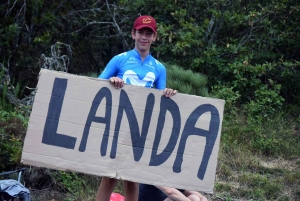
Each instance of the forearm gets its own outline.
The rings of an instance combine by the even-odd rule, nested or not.
[[[196,191],[185,190],[184,193],[185,196],[189,196],[189,195],[193,194],[199,197],[201,201],[207,201],[207,198],[200,193]]]
[[[155,186],[159,189],[166,195],[171,199],[175,201],[189,201],[189,199],[179,191],[177,189],[173,188],[166,187],[160,186]]]

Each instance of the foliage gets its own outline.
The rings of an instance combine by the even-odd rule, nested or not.
[[[232,115],[228,114],[227,115],[223,122],[222,137],[222,142],[224,146],[229,148],[233,146],[244,146],[252,152],[274,157],[283,156],[286,158],[293,159],[299,157],[300,141],[300,136],[298,136],[298,128],[294,126],[298,124],[292,116],[290,112],[274,114],[271,118],[262,118],[258,120],[240,110]]]
[[[4,68],[0,68],[0,87],[2,82],[3,83],[2,86],[2,93],[0,93],[0,109],[3,110],[3,109],[10,110],[11,108],[11,106],[8,102],[7,104],[6,97],[7,90],[8,88],[4,78],[5,74]]]
[[[85,185],[85,180],[81,178],[79,174],[73,172],[57,171],[52,171],[51,173],[52,177],[56,180],[56,183],[64,189],[71,193],[79,193],[81,189],[83,189]]]
[[[18,112],[7,112],[3,110],[0,110],[0,137],[1,135],[0,142],[0,171],[15,169],[19,162],[20,162],[22,149],[23,145],[23,141],[25,136],[25,129],[27,125],[27,119]]]
[[[235,106],[239,105],[237,104],[241,96],[238,91],[234,91],[234,87],[230,87],[218,85],[212,87],[212,96],[217,98],[224,99],[225,101],[225,106],[224,113],[227,114],[234,113],[236,112],[238,108]]]
[[[280,93],[280,85],[275,85],[273,91],[272,89],[268,89],[264,84],[261,88],[255,91],[255,98],[252,102],[252,100],[247,104],[245,106],[247,113],[258,121],[263,119],[274,115],[280,111],[281,111],[284,99],[280,96],[279,91]]]
[[[182,68],[178,66],[173,64],[165,63],[165,64],[167,71],[167,77],[168,75],[167,82],[167,87],[175,89],[182,93],[190,94],[207,97],[208,95],[208,91],[206,87],[207,81],[207,77],[203,75],[198,73],[194,73],[190,70],[185,70]]]
[[[242,96],[240,102],[245,103],[256,99],[255,92],[271,82],[275,84],[280,84],[287,93],[280,91],[280,95],[284,95],[289,102],[295,100],[292,96],[297,96],[297,93],[287,86],[296,85],[295,77],[288,83],[284,76],[290,76],[299,73],[299,54],[293,54],[292,52],[300,52],[295,45],[290,45],[277,46],[280,44],[291,44],[292,41],[298,44],[300,43],[294,39],[299,35],[293,31],[297,29],[295,14],[300,12],[299,5],[295,2],[288,1],[273,3],[267,1],[263,3],[257,2],[249,2],[199,1],[193,2],[193,6],[187,2],[187,3],[180,2],[170,7],[165,6],[170,15],[167,20],[161,20],[159,32],[160,36],[160,46],[156,46],[155,50],[159,52],[160,57],[169,59],[178,64],[194,71],[203,73],[209,77],[208,84],[212,89],[215,85],[225,85],[237,92]],[[292,38],[285,37],[290,34]],[[285,22],[289,25],[285,27]],[[294,66],[291,68],[286,66]]]
[[[153,55],[164,61],[170,61],[174,64],[195,72],[202,73],[208,77],[208,89],[213,90],[215,86],[225,86],[240,95],[237,104],[247,104],[250,100],[261,104],[264,100],[256,100],[258,91],[267,86],[281,85],[279,92],[275,91],[289,103],[296,103],[299,99],[297,91],[299,91],[299,49],[298,16],[300,12],[300,3],[294,0],[288,1],[274,2],[270,0],[262,2],[256,1],[190,1],[180,1],[162,0],[147,1],[143,0],[135,1],[121,0],[114,2],[104,1],[67,2],[56,0],[51,2],[45,1],[30,1],[26,3],[18,0],[14,6],[9,2],[0,6],[0,13],[4,18],[0,25],[1,39],[0,60],[6,66],[10,66],[10,73],[15,80],[22,80],[21,85],[27,84],[31,88],[35,87],[39,68],[43,66],[43,59],[51,55],[51,59],[57,59],[64,55],[69,59],[68,72],[79,74],[91,72],[99,73],[112,56],[123,51],[130,49],[133,44],[130,33],[134,19],[140,14],[146,14],[153,15],[158,21],[158,39],[153,45]],[[68,45],[60,48],[55,58],[50,51],[50,46],[59,43]],[[281,97],[273,97],[277,100],[271,100],[275,103]],[[25,95],[31,92],[24,90]]]

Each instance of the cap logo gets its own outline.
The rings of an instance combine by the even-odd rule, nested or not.
[[[144,25],[145,24],[151,23],[151,18],[144,18],[143,21]]]

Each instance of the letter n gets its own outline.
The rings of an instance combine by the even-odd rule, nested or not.
[[[167,98],[164,96],[161,97],[160,111],[158,119],[156,133],[153,145],[149,166],[158,166],[165,162],[170,156],[172,153],[177,143],[178,138],[179,136],[181,124],[181,120],[179,108],[177,104],[171,98]],[[171,114],[173,119],[173,123],[171,135],[168,143],[164,150],[159,154],[157,154],[158,150],[158,147],[161,139],[162,131],[164,126],[166,113],[168,110]]]
[[[110,156],[112,159],[116,157],[117,148],[119,132],[123,114],[125,111],[127,117],[130,129],[131,138],[133,150],[134,158],[135,161],[139,161],[142,156],[144,150],[145,142],[148,132],[149,125],[150,123],[154,105],[155,99],[154,95],[151,93],[148,95],[146,104],[145,109],[143,123],[141,133],[140,132],[138,122],[131,103],[127,94],[123,89],[121,89],[119,107],[116,122],[114,136],[112,144],[112,147]]]

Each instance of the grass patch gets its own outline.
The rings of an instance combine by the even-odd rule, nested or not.
[[[231,191],[232,188],[230,184],[226,183],[217,182],[215,185],[215,190],[219,192],[222,192],[229,193],[227,192]]]
[[[246,149],[246,147],[242,145],[237,144],[227,145],[221,144],[219,153],[219,157],[218,176],[222,177],[225,176],[229,176],[233,173],[229,173],[232,171],[242,171],[240,172],[248,171],[252,171],[257,170],[260,166],[258,158],[252,154],[250,150]]]
[[[271,201],[286,200],[299,200],[299,188],[300,182],[299,175],[300,163],[299,159],[300,155],[300,139],[299,134],[300,132],[297,120],[291,116],[296,114],[285,113],[285,115],[280,114],[274,115],[273,119],[267,119],[263,121],[251,121],[242,113],[232,113],[224,119],[222,130],[221,143],[219,153],[215,191],[221,195],[236,198]]]
[[[261,200],[264,199],[264,191],[261,189],[257,188],[251,189],[253,188],[247,189],[249,188],[243,188],[241,189],[240,190],[240,196],[245,197],[248,199],[257,199]]]
[[[288,171],[290,172],[286,172],[284,176],[284,180],[287,185],[300,185],[300,171],[295,171],[297,172]]]
[[[286,195],[284,195],[280,197],[276,200],[279,201],[292,201],[290,197]]]
[[[234,172],[232,170],[229,165],[225,164],[221,164],[218,170],[219,175],[218,173],[219,177],[220,175],[220,179],[224,179],[228,178],[233,175]]]
[[[280,176],[284,175],[284,171],[285,172],[283,169],[279,168],[269,168],[261,166],[256,170],[256,173],[263,175],[271,175],[277,177],[275,176]]]
[[[282,186],[281,182],[275,182],[269,179],[267,176],[263,175],[255,174],[256,175],[250,174],[244,174],[240,176],[240,183],[244,186],[245,186],[242,192],[244,192],[242,194],[248,198],[259,199],[274,199],[278,197],[282,192],[282,190],[283,186]]]
[[[296,128],[297,123],[295,119],[290,117],[291,116],[287,113],[284,115],[280,113],[276,115],[271,119],[266,119],[262,121],[255,121],[252,119],[247,117],[247,114],[243,114],[243,110],[239,113],[230,115],[224,118],[223,126],[222,131],[222,137],[221,141],[224,146],[231,149],[231,148],[236,146],[241,147],[255,153],[267,156],[276,157],[281,156],[288,159],[294,159],[300,157],[300,137],[298,137],[298,131]]]

